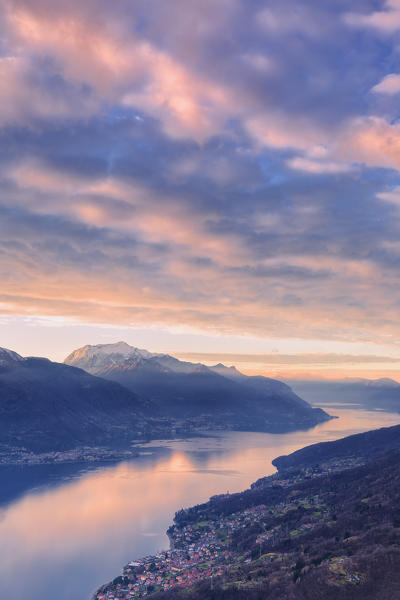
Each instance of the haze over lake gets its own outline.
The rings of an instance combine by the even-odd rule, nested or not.
[[[27,597],[33,600],[88,600],[96,587],[118,575],[123,565],[133,559],[168,547],[168,540],[165,533],[177,509],[207,500],[212,495],[228,491],[235,492],[244,489],[259,477],[276,472],[270,461],[280,454],[286,454],[311,443],[336,439],[350,434],[400,423],[400,415],[351,409],[337,406],[326,409],[340,418],[322,424],[308,431],[280,435],[242,432],[218,432],[212,437],[151,443],[146,446],[141,457],[130,462],[92,467],[65,465],[2,469],[4,483],[1,488],[0,553],[0,597],[15,600]]]

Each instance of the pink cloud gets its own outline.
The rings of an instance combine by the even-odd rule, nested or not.
[[[259,144],[276,148],[293,148],[306,151],[321,144],[324,138],[324,132],[314,125],[311,120],[293,116],[293,117],[267,109],[262,112],[251,116],[245,119],[245,127],[248,132]]]
[[[269,114],[267,113],[246,121],[246,128],[257,144],[277,148],[289,148],[297,151],[302,154],[288,161],[288,166],[311,173],[340,173],[349,172],[354,169],[354,163],[364,164],[371,167],[380,167],[400,169],[400,125],[396,123],[389,123],[384,117],[372,116],[351,118],[331,131],[319,128],[310,120],[288,118],[283,115]]]
[[[365,282],[378,281],[382,275],[367,261],[349,261],[332,255],[328,257],[296,255],[266,259],[256,263],[276,274],[268,278],[254,278],[246,269],[253,257],[235,234],[222,236],[208,231],[206,221],[213,218],[213,214],[197,214],[194,208],[188,213],[172,199],[152,197],[147,191],[113,178],[95,180],[80,178],[69,181],[61,174],[40,163],[21,163],[14,171],[14,180],[24,192],[23,199],[34,212],[42,210],[47,214],[66,214],[88,224],[111,228],[115,231],[130,232],[145,243],[168,243],[156,280],[143,280],[139,272],[126,267],[126,261],[119,261],[119,254],[113,255],[113,278],[104,278],[104,265],[93,266],[89,273],[84,264],[60,262],[55,269],[52,253],[40,247],[40,257],[32,251],[29,257],[17,248],[10,250],[7,261],[3,263],[1,303],[4,314],[56,315],[100,323],[182,325],[225,333],[248,332],[254,335],[324,336],[328,329],[340,338],[348,326],[364,329],[363,318],[372,330],[377,327],[377,315],[382,314],[386,300],[377,294],[373,298]],[[357,308],[345,306],[341,312],[341,324],[337,323],[327,298],[336,294],[339,286],[343,295],[357,293],[361,300],[368,292],[368,318]],[[294,267],[314,270],[327,269],[336,275],[334,281],[326,280],[322,288],[320,280],[292,280],[285,275],[285,269]],[[300,213],[286,224],[288,235],[313,226],[313,213]],[[132,213],[126,212],[120,216],[100,202],[104,194],[132,205]],[[287,308],[277,305],[276,298],[285,293],[297,294],[306,299],[306,305]],[[150,248],[137,244],[135,251],[137,257],[153,260]],[[265,227],[280,227],[268,214],[263,225],[261,216],[256,220]],[[30,193],[36,190],[42,192],[40,203],[35,203]],[[200,256],[211,259],[195,264],[189,260]],[[59,188],[56,202],[54,193]]]
[[[89,272],[78,264],[71,268],[66,262],[55,269],[47,254],[42,252],[39,261],[33,256],[29,265],[23,257],[9,257],[8,272],[15,273],[13,267],[20,258],[17,275],[3,279],[0,302],[4,303],[4,314],[14,314],[60,316],[96,323],[110,323],[122,325],[160,325],[193,327],[200,330],[243,335],[298,338],[335,339],[373,339],[378,342],[398,334],[396,323],[396,302],[399,294],[392,289],[390,306],[387,301],[387,287],[388,275],[364,261],[347,261],[333,255],[329,258],[292,256],[286,258],[286,266],[330,267],[335,273],[335,278],[324,282],[322,287],[320,280],[292,281],[286,277],[255,280],[244,271],[216,268],[205,263],[195,268],[185,261],[182,252],[175,256],[167,256],[156,282],[142,282],[139,274],[115,260],[112,278],[105,278],[102,265]],[[369,300],[363,310],[357,306],[341,305],[339,318],[335,301],[339,289],[342,296],[353,295],[361,301]],[[306,301],[303,306],[280,306],[276,298],[283,294],[295,294]],[[278,257],[269,266],[284,266]],[[164,278],[169,282],[167,288],[160,287]],[[371,280],[378,284],[371,289]]]
[[[200,141],[219,131],[223,127],[226,117],[226,109],[230,109],[232,101],[224,88],[192,74],[181,65],[169,57],[153,49],[148,50],[148,65],[151,75],[147,84],[138,91],[129,91],[122,97],[122,104],[130,105],[151,113],[163,122],[166,132],[173,137],[184,137],[189,134]]]
[[[4,121],[21,118],[26,120],[32,114],[67,114],[71,103],[64,100],[47,97],[46,92],[32,88],[29,77],[29,63],[24,56],[50,56],[58,62],[61,73],[74,85],[87,84],[94,90],[94,96],[85,107],[86,113],[97,110],[103,101],[109,101],[136,108],[160,120],[166,133],[173,137],[190,137],[200,142],[223,131],[228,120],[236,118],[243,120],[244,127],[258,148],[265,146],[280,149],[293,148],[300,153],[288,163],[290,167],[313,173],[343,173],[352,169],[351,163],[358,162],[374,166],[398,167],[397,147],[398,127],[376,117],[354,119],[330,132],[309,117],[292,116],[261,103],[245,89],[234,90],[225,82],[219,82],[189,67],[166,51],[143,39],[119,21],[104,22],[94,16],[92,4],[82,7],[72,4],[65,10],[52,5],[23,2],[9,5],[8,20],[21,56],[10,61],[2,59],[0,69],[3,73],[3,102],[0,97],[0,118]],[[260,25],[269,28],[279,27],[296,28],[304,25],[304,14],[294,13],[282,24],[274,13],[269,9],[259,14]],[[395,93],[399,84],[397,75],[391,75],[373,88],[375,92]],[[257,55],[245,55],[243,59],[250,62],[253,68],[263,70],[271,68],[269,57]],[[211,176],[216,180],[229,178],[229,170],[222,163]],[[324,157],[315,155],[318,148],[323,148]],[[399,5],[392,2],[388,6],[392,12]],[[235,5],[228,2],[230,9]]]
[[[232,101],[223,87],[191,72],[179,61],[127,30],[119,22],[118,27],[111,27],[97,21],[86,19],[81,15],[36,11],[35,7],[22,5],[9,10],[8,15],[9,24],[22,51],[29,54],[50,55],[58,61],[63,75],[72,82],[89,84],[96,92],[99,100],[111,100],[136,107],[161,120],[168,134],[174,136],[191,136],[201,141],[221,129],[226,118],[225,111]]]
[[[400,0],[387,0],[385,4],[385,11],[377,11],[367,14],[349,12],[344,15],[344,20],[349,26],[369,28],[375,29],[383,33],[390,34],[400,29]]]
[[[21,161],[9,171],[8,175],[22,190],[32,192],[13,199],[13,205],[20,203],[36,213],[43,214],[58,214],[74,218],[84,223],[130,233],[147,244],[167,243],[173,246],[173,255],[183,252],[185,257],[202,255],[210,257],[217,262],[224,265],[241,264],[251,257],[236,235],[226,235],[222,237],[207,230],[207,222],[217,217],[212,212],[200,213],[194,208],[178,203],[171,197],[153,193],[137,184],[112,177],[94,179],[67,175],[36,160]],[[107,202],[103,202],[104,197],[113,198],[122,202],[124,207],[120,212],[114,210]],[[41,200],[38,204],[36,200],[35,192],[41,192]]]
[[[101,24],[83,19],[81,15],[45,14],[24,7],[20,7],[9,12],[8,16],[11,29],[22,49],[29,54],[49,55],[58,60],[62,73],[67,79],[88,84],[98,91],[102,98],[111,98],[116,97],[127,78],[141,77],[145,75],[148,50],[147,43],[132,40],[125,47],[122,35],[112,34]]]
[[[377,197],[383,200],[393,204],[399,207],[400,209],[400,186],[398,186],[387,192],[382,192],[378,194],[377,193]],[[398,242],[396,242],[397,246],[400,247]]]
[[[351,164],[328,161],[319,161],[307,159],[307,158],[296,157],[287,161],[288,166],[293,169],[315,174],[327,174],[346,173],[352,171],[354,168]]]
[[[362,117],[351,120],[337,137],[332,145],[335,154],[345,160],[362,163],[368,166],[400,169],[400,125],[390,123],[383,118],[371,116],[372,117]]]
[[[35,78],[35,72],[29,59],[21,56],[8,56],[0,58],[0,125],[15,123],[21,123],[28,124],[32,118],[57,117],[74,115],[78,112],[83,116],[88,114],[94,110],[95,106],[91,98],[83,99],[53,94],[43,86]]]
[[[372,92],[390,95],[397,95],[400,91],[400,74],[390,74],[385,77],[376,85],[371,89]]]

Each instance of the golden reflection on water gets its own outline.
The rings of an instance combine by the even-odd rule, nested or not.
[[[71,588],[65,596],[68,600],[79,590],[72,600],[89,600],[90,592],[99,584],[116,575],[126,561],[167,546],[165,532],[177,509],[207,500],[212,495],[227,491],[234,492],[248,487],[251,482],[274,471],[270,460],[281,454],[286,454],[311,443],[330,440],[357,432],[398,423],[400,415],[333,408],[329,411],[340,416],[309,431],[280,435],[238,432],[219,433],[215,437],[163,442],[168,453],[147,455],[135,460],[85,473],[81,477],[54,488],[28,494],[2,511],[0,525],[0,598],[6,590],[9,600],[18,600],[30,590],[30,599],[51,600],[56,590],[58,600],[64,597],[56,583],[52,583],[47,592],[45,564],[61,577],[76,577],[76,588]],[[22,563],[31,588],[22,581],[13,584],[13,591],[1,587],[18,577]],[[76,560],[82,561],[82,582],[77,575]],[[35,597],[35,581],[42,578],[38,589],[46,590]],[[150,453],[153,442],[145,449]]]

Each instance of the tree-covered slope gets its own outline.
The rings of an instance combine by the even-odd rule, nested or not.
[[[23,447],[36,452],[70,448],[81,445],[106,444],[121,444],[135,437],[139,431],[143,431],[147,416],[153,412],[152,406],[127,389],[116,383],[93,376],[80,369],[38,358],[23,358],[18,355],[7,355],[3,349],[0,355],[0,444]]]
[[[360,457],[366,460],[379,456],[389,451],[400,447],[400,425],[389,427],[350,436],[337,440],[329,442],[324,442],[312,445],[299,450],[287,456],[281,456],[274,459],[273,463],[279,470],[308,467],[322,462],[326,462],[331,459]]]

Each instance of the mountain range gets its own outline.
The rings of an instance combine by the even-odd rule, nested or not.
[[[277,380],[256,376],[252,377],[242,374],[234,367],[227,367],[221,364],[210,367],[200,363],[185,362],[167,354],[157,354],[133,347],[123,342],[82,347],[70,354],[65,360],[65,364],[81,368],[93,375],[99,376],[119,383],[155,404],[162,415],[179,419],[194,419],[201,422],[207,428],[220,427],[241,430],[253,430],[275,432],[282,432],[310,427],[330,418],[324,411],[312,407],[293,392],[289,386]]]
[[[65,449],[83,445],[104,444],[118,444],[142,431],[148,418],[154,411],[150,404],[131,391],[116,383],[93,376],[80,369],[52,362],[48,359],[32,357],[26,358],[0,347],[0,444],[26,448],[35,452]]]
[[[181,361],[169,355],[152,353],[121,343],[84,347],[73,352],[63,364],[52,362],[46,358],[30,357],[25,358],[10,350],[0,348],[0,462],[6,462],[12,448],[18,461],[20,452],[31,453],[65,452],[69,449],[100,446],[111,449],[129,448],[132,442],[191,434],[218,429],[250,430],[273,432],[284,432],[308,428],[330,418],[323,410],[313,408],[298,396],[285,383],[262,377],[247,377],[234,368],[220,364],[213,367]]]

